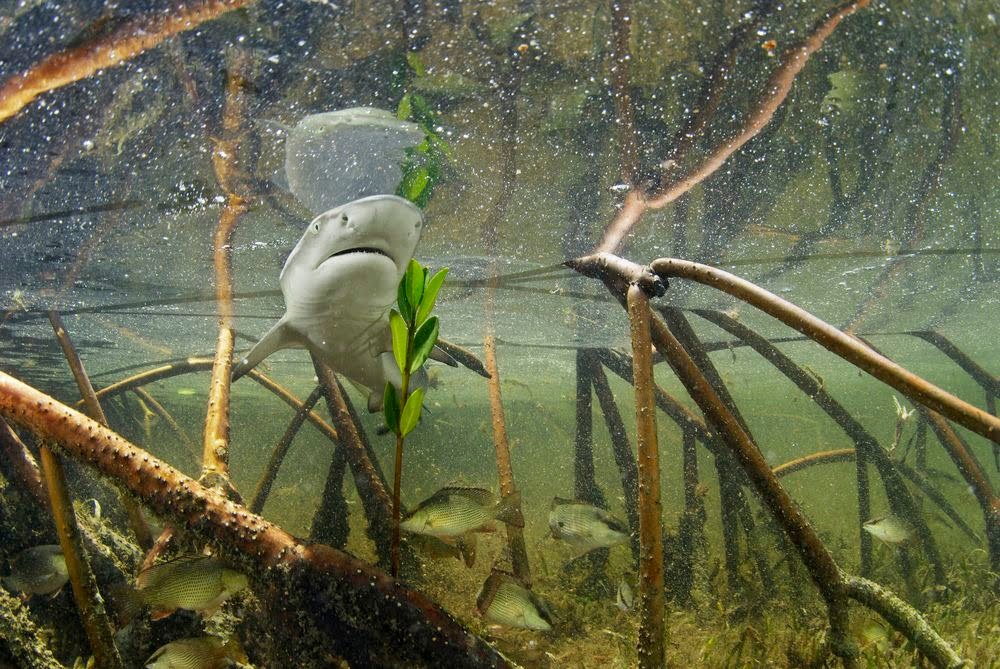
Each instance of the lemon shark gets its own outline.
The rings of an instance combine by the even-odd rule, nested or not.
[[[279,280],[286,308],[285,313],[233,369],[233,380],[242,376],[271,354],[282,349],[304,347],[339,373],[368,390],[368,409],[373,412],[381,409],[383,390],[387,381],[400,388],[401,376],[392,353],[388,313],[397,296],[397,287],[415,250],[424,226],[423,212],[409,201],[394,195],[374,195],[352,201],[324,212],[312,221],[284,264]],[[410,389],[426,385],[426,374],[420,369],[411,379]]]

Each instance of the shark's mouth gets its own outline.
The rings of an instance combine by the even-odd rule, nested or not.
[[[327,259],[333,258],[349,254],[360,253],[375,254],[384,256],[391,260],[395,261],[389,254],[381,249],[374,247],[354,247],[331,254]]]

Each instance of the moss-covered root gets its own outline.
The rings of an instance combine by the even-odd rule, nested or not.
[[[966,663],[914,608],[892,593],[876,583],[864,578],[853,576],[849,576],[845,578],[848,596],[866,605],[878,613],[897,630],[902,633],[937,667],[952,669],[966,666]]]
[[[42,669],[63,669],[63,667],[55,658],[39,636],[38,629],[29,617],[26,607],[17,599],[0,588],[0,641],[6,648],[18,666]]]

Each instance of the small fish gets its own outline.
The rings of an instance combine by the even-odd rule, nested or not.
[[[634,605],[634,593],[627,579],[623,577],[618,586],[616,594],[616,604],[622,611],[627,612],[631,610]]]
[[[891,514],[870,520],[863,524],[863,529],[879,540],[890,545],[899,545],[912,539],[914,531],[909,522],[895,515]]]
[[[84,505],[89,505],[91,509],[91,513],[92,517],[96,520],[100,520],[102,517],[102,507],[99,501],[95,498],[90,498],[84,502]]]
[[[127,593],[123,616],[126,621],[131,619],[139,608],[146,606],[152,608],[151,619],[157,620],[168,616],[178,609],[187,609],[200,612],[203,618],[210,618],[229,597],[247,587],[248,581],[244,574],[226,567],[210,556],[191,555],[179,557],[153,566],[141,572],[136,579],[136,589]]]
[[[581,555],[597,548],[608,547],[627,542],[630,535],[628,527],[625,523],[613,517],[604,510],[586,503],[556,497],[552,503],[549,514],[549,526],[554,538],[563,540],[580,550]]]
[[[49,595],[58,592],[68,580],[69,576],[60,545],[39,545],[22,551],[9,560],[11,571],[10,576],[4,577],[3,582],[8,589],[27,594]]]
[[[214,636],[201,636],[203,637],[182,638],[166,644],[157,649],[146,662],[145,669],[221,669],[232,666],[237,662],[246,662],[246,656],[236,642],[226,642]]]
[[[542,599],[523,586],[519,580],[511,574],[494,569],[485,582],[477,597],[476,603],[478,612],[488,621],[502,625],[540,631],[551,631],[554,620],[551,611]]]
[[[422,534],[408,534],[404,539],[409,545],[421,553],[434,559],[451,558],[462,559],[469,568],[475,565],[475,541],[459,537],[453,544],[433,536]],[[474,534],[469,537],[474,538]]]
[[[181,387],[176,390],[177,395],[182,396],[194,396],[199,392],[195,388],[189,387]]]
[[[401,529],[411,533],[428,535],[440,538],[452,538],[478,531],[491,531],[494,527],[494,519],[518,527],[524,527],[523,517],[520,512],[520,496],[517,492],[498,501],[490,491],[479,488],[457,487],[445,487],[418,505],[400,524]]]
[[[874,647],[880,650],[884,650],[890,642],[890,637],[886,629],[877,623],[873,622],[869,622],[861,627],[858,635],[864,647]]]

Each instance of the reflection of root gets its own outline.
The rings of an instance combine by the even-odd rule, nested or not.
[[[0,124],[15,115],[39,95],[91,76],[105,69],[120,65],[177,33],[190,30],[211,19],[246,4],[248,0],[206,0],[176,5],[171,12],[139,17],[124,23],[108,35],[83,43],[75,47],[48,56],[23,73],[9,78],[0,87]]]
[[[88,314],[87,316],[100,324],[104,327],[118,333],[125,339],[135,344],[140,348],[154,355],[164,357],[170,357],[173,353],[173,349],[150,340],[144,337],[137,332],[121,325],[104,316],[96,314]]]
[[[141,396],[137,396],[136,399],[143,413],[142,418],[142,424],[144,443],[148,444],[152,444],[152,436],[153,428],[157,418],[157,414],[150,408]]]

